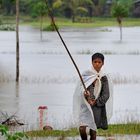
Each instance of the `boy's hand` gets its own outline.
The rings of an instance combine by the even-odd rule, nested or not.
[[[84,94],[85,98],[89,97],[90,96],[90,92],[88,91],[86,92],[85,90]]]
[[[96,100],[92,99],[88,99],[88,103],[92,106],[94,106],[96,104]]]

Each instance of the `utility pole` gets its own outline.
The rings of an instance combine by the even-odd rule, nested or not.
[[[18,84],[19,80],[19,0],[16,0],[16,81]]]

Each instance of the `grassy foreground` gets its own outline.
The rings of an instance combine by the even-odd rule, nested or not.
[[[111,136],[117,134],[140,134],[140,126],[139,122],[138,124],[133,124],[129,123],[131,124],[119,124],[109,125],[109,129],[107,130],[101,130],[99,129],[97,133],[98,136]],[[61,136],[62,137],[73,137],[79,135],[78,129],[76,128],[72,128],[72,129],[64,131],[62,130],[45,131],[39,130],[27,132],[25,133],[30,137],[46,137],[50,136],[57,137]]]

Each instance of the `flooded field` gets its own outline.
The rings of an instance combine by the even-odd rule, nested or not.
[[[70,127],[72,124],[72,98],[77,79],[79,78],[74,67],[60,41],[56,32],[43,32],[43,39],[41,42],[39,31],[30,27],[20,27],[20,81],[18,89],[14,83],[15,77],[15,32],[0,32],[0,43],[1,41],[0,50],[0,111],[6,112],[10,115],[16,113],[17,116],[27,124],[25,129],[34,129],[38,128],[39,122],[39,115],[38,106],[47,106],[48,108],[44,115],[45,121],[44,123],[51,125],[55,129],[62,129]],[[61,33],[77,64],[81,72],[91,68],[91,55],[95,52],[101,52],[105,54],[105,65],[104,70],[111,74],[114,84],[114,113],[110,123],[140,122],[140,104],[139,100],[140,96],[140,68],[139,64],[140,56],[140,48],[139,46],[140,42],[139,38],[140,28],[136,27],[123,29],[123,42],[119,41],[119,28],[109,28],[87,29],[61,29]]]

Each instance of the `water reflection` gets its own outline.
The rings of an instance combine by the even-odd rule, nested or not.
[[[13,114],[14,114],[14,113],[19,111],[19,99],[18,97],[19,93],[17,92],[17,88],[15,82],[10,83],[12,82],[9,83],[11,84],[6,83],[5,85],[5,83],[1,83],[0,86],[0,111],[3,111],[8,113],[9,115],[9,116]]]

